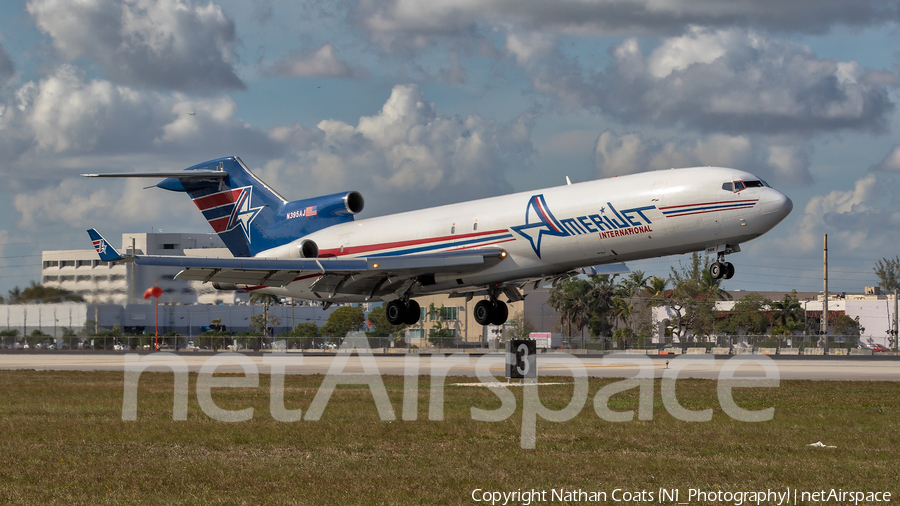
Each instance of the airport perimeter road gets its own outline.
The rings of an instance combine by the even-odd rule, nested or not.
[[[357,356],[255,353],[237,355],[189,352],[176,355],[191,371],[197,372],[213,358],[222,361],[215,371],[220,372],[244,372],[237,360],[253,363],[259,372],[268,373],[272,368],[267,362],[276,356],[284,365],[288,374],[326,374],[333,366],[346,373],[357,374],[366,372],[373,363],[378,373],[390,375],[442,373],[451,376],[476,376],[476,367],[488,367],[492,375],[502,378],[504,374],[504,356],[499,354],[478,356],[460,355],[409,355],[376,355],[369,359]],[[742,360],[769,361],[776,366],[780,379],[887,381],[900,381],[900,357],[875,356],[865,357],[770,357],[755,355],[742,355],[731,358],[711,355],[659,356],[629,355],[610,355],[621,360],[637,357],[646,361],[645,366],[652,368],[655,377],[662,377],[667,367],[674,369],[680,366],[679,377],[717,379],[723,366]],[[142,365],[174,354],[96,353],[89,352],[42,353],[15,352],[0,354],[0,369],[107,371],[123,371],[127,363],[134,364],[138,358]],[[636,375],[639,369],[637,364],[611,363],[609,357],[575,356],[552,353],[539,355],[538,360],[538,374],[542,376],[571,376],[571,369],[582,367],[590,377],[628,377]],[[751,363],[738,368],[737,376],[764,377],[762,366]],[[167,371],[166,367],[148,364],[148,371]]]

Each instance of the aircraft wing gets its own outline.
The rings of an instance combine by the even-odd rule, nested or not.
[[[506,256],[506,252],[499,248],[486,248],[428,254],[397,256],[384,256],[372,258],[338,258],[282,259],[252,257],[244,258],[218,258],[175,256],[135,256],[135,265],[178,267],[183,268],[176,278],[224,284],[246,285],[250,287],[280,287],[301,279],[316,278],[314,290],[326,293],[357,294],[374,295],[391,292],[397,286],[410,279],[416,280],[436,274],[455,273],[463,274],[480,270],[496,264]]]

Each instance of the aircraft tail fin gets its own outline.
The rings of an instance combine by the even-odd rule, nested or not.
[[[253,174],[239,158],[231,156],[212,160],[195,165],[182,171],[151,173],[82,174],[87,177],[166,177],[155,186],[168,190],[187,193],[213,229],[235,257],[250,257],[266,250],[286,244],[308,234],[336,224],[354,220],[353,216],[363,209],[364,200],[358,192],[352,191],[290,202]],[[317,247],[303,249],[299,256],[317,254]]]
[[[168,190],[186,192],[235,257],[255,256],[259,252],[283,245],[312,232],[335,224],[353,220],[353,215],[362,210],[363,204],[362,196],[356,192],[348,192],[290,202],[253,174],[238,157],[228,157],[208,161],[189,168],[160,182],[157,186]]]
[[[93,245],[101,260],[106,261],[117,261],[125,259],[96,229],[91,228],[87,231],[92,241]]]

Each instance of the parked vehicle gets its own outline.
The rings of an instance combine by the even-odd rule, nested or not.
[[[658,353],[661,355],[674,355],[675,353],[675,349],[673,345],[671,344],[667,344],[660,348]]]

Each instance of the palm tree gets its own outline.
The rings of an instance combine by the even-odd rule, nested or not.
[[[780,349],[782,339],[786,336],[793,334],[793,332],[802,328],[801,320],[801,316],[803,309],[799,302],[792,296],[786,295],[783,300],[772,302],[770,307],[774,310],[773,317],[773,323],[779,323],[773,330],[773,334],[778,335],[778,344]]]
[[[272,294],[257,292],[255,292],[250,295],[249,299],[251,303],[256,304],[261,304],[265,306],[274,305],[278,304],[280,300],[278,296]]]
[[[280,303],[279,296],[260,292],[255,292],[250,295],[250,302],[254,304],[262,304],[264,307],[263,315],[255,315],[259,317],[254,326],[260,329],[267,338],[269,331],[269,326],[278,326],[281,322],[280,317],[270,317],[268,313],[268,306]],[[262,338],[254,339],[254,350],[257,351],[259,350]]]
[[[732,299],[731,295],[720,286],[723,279],[715,279],[710,272],[709,269],[702,269],[698,282],[700,291],[708,296],[712,300],[728,300]]]
[[[624,299],[620,297],[614,297],[612,300],[612,311],[617,325],[620,318],[625,325],[630,327],[632,310],[632,305]]]
[[[630,298],[636,295],[640,292],[648,287],[648,281],[650,277],[645,275],[644,271],[633,271],[622,281],[621,286],[625,295]]]
[[[648,281],[644,290],[647,295],[651,297],[655,297],[664,295],[668,286],[668,278],[661,278],[655,275]]]
[[[802,311],[802,307],[798,301],[789,295],[786,295],[783,300],[774,302],[770,305],[774,311],[773,319],[782,326],[786,326],[790,322],[794,322],[799,321]]]
[[[627,307],[617,311],[617,317],[624,316],[623,321],[634,331],[635,318],[632,315],[640,312],[643,305],[641,295],[646,293],[649,277],[642,271],[632,271],[621,283],[621,292],[625,299],[624,301]]]
[[[573,327],[578,331],[582,330],[587,322],[591,284],[585,280],[576,278],[571,278],[561,282],[551,290],[547,304],[560,314],[560,323],[569,325],[569,332],[571,336]]]

